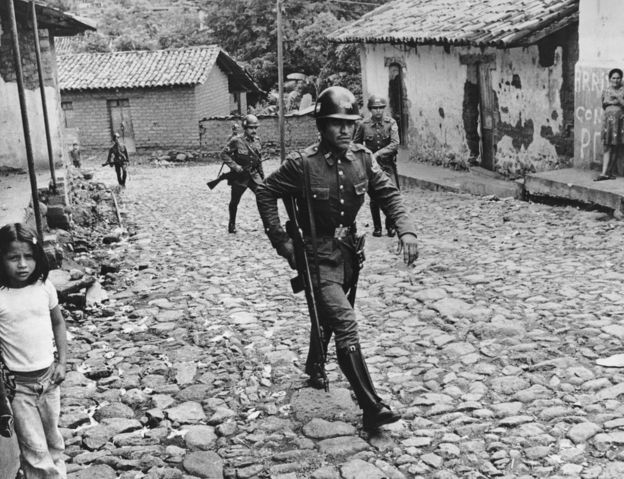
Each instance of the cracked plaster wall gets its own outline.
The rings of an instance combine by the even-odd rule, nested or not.
[[[408,144],[411,158],[447,165],[467,159],[469,152],[463,118],[464,84],[467,78],[468,67],[460,62],[460,55],[475,54],[491,54],[495,56],[494,68],[491,72],[492,85],[498,105],[499,129],[495,137],[497,145],[496,169],[512,177],[525,170],[547,170],[566,162],[570,159],[557,150],[556,144],[566,133],[564,118],[571,117],[572,111],[565,112],[560,101],[564,75],[561,47],[555,49],[553,66],[545,67],[539,65],[539,50],[537,46],[505,50],[468,48],[445,48],[441,46],[427,46],[409,47],[385,44],[364,46],[361,50],[364,96],[375,94],[387,97],[388,73],[387,62],[391,59],[399,59],[404,66],[404,75],[409,101],[410,128]],[[572,106],[566,105],[568,111]]]

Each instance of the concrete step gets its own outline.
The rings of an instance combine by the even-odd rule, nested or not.
[[[597,171],[569,168],[526,175],[524,186],[525,192],[532,196],[540,196],[565,200],[591,205],[598,205],[620,212],[624,211],[624,178],[619,177],[614,179],[596,182],[592,180],[597,176]]]

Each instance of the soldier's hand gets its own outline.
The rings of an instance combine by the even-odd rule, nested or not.
[[[291,239],[282,243],[276,248],[278,254],[283,257],[287,260],[292,270],[296,269],[296,263],[295,258],[294,247]]]
[[[401,236],[400,240],[399,253],[402,252],[403,254],[403,259],[406,265],[410,266],[415,262],[419,255],[418,249],[417,238],[414,234],[408,233]]]

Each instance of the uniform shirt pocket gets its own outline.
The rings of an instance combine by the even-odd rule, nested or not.
[[[312,199],[316,200],[320,200],[320,201],[329,199],[329,187],[323,187],[311,186]]]
[[[357,195],[361,195],[365,194],[368,188],[368,180],[365,180],[362,182],[354,184],[354,188],[356,196]]]

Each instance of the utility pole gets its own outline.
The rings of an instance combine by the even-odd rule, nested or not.
[[[276,0],[277,14],[277,50],[278,72],[278,118],[279,128],[280,150],[280,157],[282,164],[285,160],[285,134],[284,101],[283,51],[283,36],[282,13],[282,0]]]

